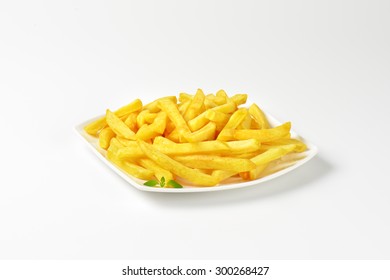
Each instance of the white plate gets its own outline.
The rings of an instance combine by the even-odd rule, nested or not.
[[[183,193],[192,192],[199,192],[218,191],[241,188],[260,184],[285,174],[293,170],[307,162],[315,156],[318,151],[317,147],[307,141],[292,130],[291,131],[291,136],[302,141],[306,144],[308,149],[303,153],[287,155],[264,171],[270,174],[259,179],[251,181],[242,181],[239,179],[234,179],[223,184],[212,187],[198,187],[183,185],[183,188],[178,189],[176,188],[170,188],[148,187],[143,185],[144,181],[129,175],[113,164],[106,158],[106,151],[98,146],[98,139],[87,134],[83,129],[87,124],[101,117],[101,116],[86,121],[76,126],[75,128],[77,132],[93,151],[104,163],[125,180],[136,188],[143,191],[158,192]],[[267,118],[272,126],[280,125],[282,123],[266,113]],[[284,168],[280,170],[283,166]]]

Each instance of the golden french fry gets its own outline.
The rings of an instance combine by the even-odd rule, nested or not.
[[[251,130],[251,129],[236,130],[234,133],[234,138],[239,140],[252,139],[257,139],[261,142],[267,142],[274,141],[280,139],[289,133],[289,132],[291,128],[291,122],[288,122],[276,127],[268,129]]]
[[[296,145],[292,144],[291,145],[287,145],[279,147],[272,148],[256,156],[251,159],[256,165],[257,167],[249,172],[249,179],[252,180],[259,178],[260,174],[262,173],[269,163],[277,159],[278,159],[287,154],[294,151]]]
[[[217,91],[216,94],[217,97],[221,97],[224,98],[224,103],[226,103],[229,98],[225,91],[222,89],[221,89]]]
[[[270,128],[270,126],[268,121],[265,115],[261,109],[254,103],[250,106],[249,111],[250,115],[251,115],[258,125],[260,129],[266,129]]]
[[[206,97],[206,99],[218,105],[222,105],[226,103],[226,101],[225,97],[221,96],[216,96],[212,94],[208,94]]]
[[[178,105],[178,109],[181,115],[185,115],[184,114],[187,110],[191,103],[191,100],[187,100],[189,101],[185,101],[185,102]]]
[[[140,112],[137,116],[136,121],[137,119],[137,124],[138,128],[140,128],[146,123],[145,116],[150,113],[149,110],[144,110]]]
[[[142,109],[142,103],[140,99],[137,99],[127,105],[122,107],[115,111],[115,115],[119,118],[123,117],[131,113],[139,110]],[[95,135],[102,129],[107,125],[106,118],[107,117],[102,117],[84,127],[84,129],[87,133],[91,135]]]
[[[245,104],[247,100],[247,94],[237,94],[230,98],[231,102],[232,100],[236,105],[237,106],[238,106],[242,104]]]
[[[248,112],[245,118],[238,127],[238,129],[251,129],[252,118],[251,117],[249,113],[250,112]]]
[[[137,178],[144,180],[149,180],[153,178],[154,177],[154,173],[153,172],[142,167],[134,163],[126,161],[120,160],[114,155],[116,154],[108,153],[107,154],[109,160],[119,167],[128,174]]]
[[[256,166],[251,160],[232,157],[224,157],[213,155],[189,155],[185,156],[177,156],[173,158],[187,166],[192,168],[213,169],[225,170],[237,172],[241,172],[248,171],[252,169],[256,168]]]
[[[183,135],[188,142],[199,142],[211,140],[215,139],[216,128],[216,124],[211,122],[199,130],[188,134]]]
[[[206,98],[205,99],[204,103],[205,105],[205,109],[210,109],[218,106],[219,105],[210,100]]]
[[[149,125],[145,124],[137,131],[136,136],[137,139],[148,140],[156,137],[157,136],[162,135],[165,129],[166,125],[166,121],[167,117],[165,112],[160,112],[152,124]]]
[[[112,138],[110,142],[110,145],[108,149],[107,148],[107,153],[115,154],[115,156],[116,156],[119,149],[125,146],[120,142],[116,139],[118,138]]]
[[[206,118],[206,111],[200,114],[196,117],[189,121],[188,122],[188,127],[189,127],[191,131],[196,131],[200,129],[206,125],[208,122],[209,124],[209,119]]]
[[[173,176],[171,172],[163,168],[150,159],[148,158],[141,158],[139,161],[140,165],[144,167],[144,168],[153,172],[154,172],[154,176],[159,180],[163,177],[165,178],[166,182],[168,182],[173,179]]]
[[[174,103],[170,100],[165,99],[159,101],[159,105],[162,111],[163,110],[164,111],[175,126],[180,136],[185,136],[183,135],[188,134],[191,132],[186,122],[183,117],[180,113],[175,103]]]
[[[192,95],[185,93],[180,93],[179,96],[179,102],[182,103],[188,102],[189,101],[190,103],[193,98],[193,95]]]
[[[226,141],[232,140],[230,130],[234,129],[240,125],[242,121],[247,117],[248,112],[245,108],[241,108],[234,112],[225,126],[219,134],[217,138],[217,140],[221,140]],[[250,138],[245,138],[248,139]]]
[[[181,143],[181,140],[182,138],[179,133],[177,129],[176,128],[167,136],[167,140],[168,139],[176,143]]]
[[[252,158],[251,161],[257,165],[257,166],[261,165],[266,164],[283,156],[295,150],[295,145],[291,144],[292,145],[284,145],[286,146],[272,148]]]
[[[229,148],[229,152],[228,153],[232,155],[237,155],[245,153],[249,153],[259,151],[261,144],[257,139],[248,139],[246,140],[242,140],[230,141],[226,142],[226,144]]]
[[[121,136],[127,139],[135,139],[135,133],[119,118],[112,112],[110,110],[106,110],[106,120],[108,125],[115,133],[116,134]]]
[[[99,134],[99,144],[101,148],[106,149],[110,146],[110,142],[113,137],[115,137],[115,134],[110,127],[105,127],[107,128],[102,129],[100,133]]]
[[[133,112],[131,113],[130,113],[124,122],[131,130],[135,132],[138,129],[137,124],[137,118],[138,112]]]
[[[229,115],[218,111],[217,110],[209,109],[210,110],[205,111],[205,116],[207,119],[217,123],[221,123],[227,125],[225,124],[229,121],[230,117]]]
[[[237,172],[225,170],[214,170],[211,176],[215,178],[218,182],[220,182],[229,178],[237,174]]]
[[[205,96],[202,90],[200,89],[198,89],[195,95],[191,101],[191,103],[184,114],[183,117],[186,121],[188,121],[194,118],[201,113],[201,109],[204,102]]]
[[[214,186],[219,182],[215,178],[210,175],[208,175],[188,167],[174,160],[173,159],[157,150],[154,146],[140,140],[138,142],[140,147],[147,157],[154,161],[154,162],[160,166],[162,166],[173,173],[195,184],[201,186]]]
[[[248,177],[246,177],[246,180],[254,180],[259,178],[261,174],[265,169],[268,165],[269,164],[261,164],[263,165],[259,165],[254,169],[252,170],[247,173]]]
[[[307,150],[307,148],[306,144],[299,140],[295,139],[280,139],[270,142],[265,142],[263,146],[262,144],[262,150],[264,146],[265,151],[266,150],[276,146],[282,146],[292,144],[296,145],[295,146],[294,152],[299,152],[297,153],[303,152]]]
[[[229,146],[225,143],[221,141],[216,140],[191,143],[175,143],[165,138],[161,137],[156,137],[154,141],[153,145],[156,149],[165,154],[173,156],[183,155],[200,154],[216,154],[230,151]]]
[[[120,147],[116,152],[117,158],[121,160],[132,160],[141,158],[145,156],[141,149],[136,141],[133,141],[133,143],[129,143],[125,146],[124,147]]]
[[[158,104],[160,100],[170,100],[174,103],[176,104],[177,103],[177,99],[176,96],[167,96],[155,100],[144,106],[144,109],[148,110],[151,113],[157,113],[161,110],[160,109]]]

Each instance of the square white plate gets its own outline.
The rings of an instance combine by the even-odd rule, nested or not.
[[[211,187],[198,187],[183,185],[183,188],[169,188],[149,187],[143,185],[144,181],[129,175],[112,163],[106,158],[106,151],[99,146],[98,139],[87,134],[83,128],[89,123],[101,117],[99,116],[81,123],[75,127],[76,131],[98,157],[100,159],[109,167],[120,176],[134,187],[142,191],[159,192],[179,193],[196,192],[218,191],[241,188],[260,184],[283,175],[293,170],[307,162],[315,156],[318,151],[317,147],[301,137],[291,129],[291,136],[302,141],[306,144],[308,149],[304,153],[286,155],[272,165],[264,171],[267,175],[256,180],[250,181],[243,181],[238,178],[237,179],[227,180],[222,184]],[[281,123],[267,113],[265,114],[272,126],[280,125]]]

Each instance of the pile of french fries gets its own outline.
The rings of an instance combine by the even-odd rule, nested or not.
[[[199,186],[215,186],[229,178],[236,177],[242,180],[254,180],[263,176],[267,166],[290,153],[299,153],[308,149],[304,143],[296,139],[292,139],[290,133],[291,123],[287,122],[275,127],[271,127],[264,113],[256,104],[252,104],[248,107],[241,107],[247,100],[247,94],[239,94],[229,97],[224,90],[220,90],[214,94],[205,94],[199,88],[195,94],[180,93],[179,98],[172,96],[163,97],[145,105],[138,99],[114,112],[107,110],[105,116],[87,125],[84,130],[92,136],[99,137],[99,146],[107,151],[107,158],[112,162],[130,175],[143,180],[159,179],[181,181],[188,185]]]

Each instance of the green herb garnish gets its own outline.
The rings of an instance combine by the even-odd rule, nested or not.
[[[154,187],[158,186],[164,188],[162,187],[170,186],[174,188],[183,188],[183,186],[177,182],[173,180],[169,180],[167,184],[166,185],[166,181],[164,177],[162,177],[159,181],[157,180],[150,180],[145,182],[144,185],[147,186]]]

